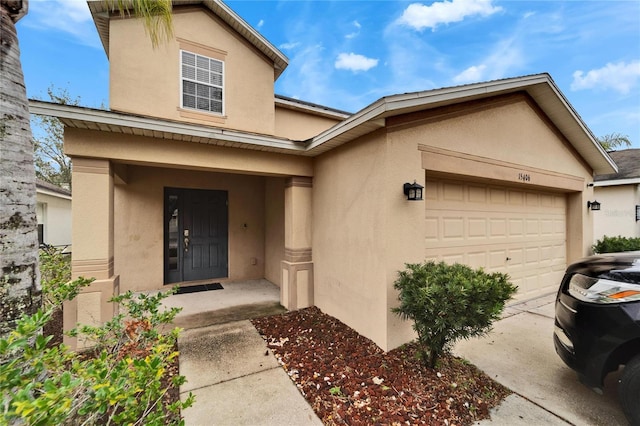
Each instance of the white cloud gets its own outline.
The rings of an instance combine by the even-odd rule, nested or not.
[[[362,55],[351,53],[340,53],[337,58],[335,64],[335,69],[341,69],[350,70],[355,72],[360,71],[366,71],[378,65],[379,59],[368,58]]]
[[[297,47],[302,43],[299,42],[290,42],[286,43],[283,43],[279,45],[279,48],[285,50],[289,50],[293,49]]]
[[[256,28],[258,29],[262,28],[262,27],[264,24],[265,23],[263,19],[260,19],[260,20],[257,25]]]
[[[420,3],[412,3],[405,9],[402,15],[397,22],[401,24],[406,25],[420,31],[430,27],[434,31],[438,25],[461,21],[467,17],[476,15],[483,16],[489,16],[502,10],[502,8],[497,6],[492,6],[492,0],[456,0],[435,2],[428,6]]]
[[[29,13],[23,25],[43,31],[56,31],[68,34],[74,37],[79,43],[98,48],[102,47],[96,32],[90,12],[86,1],[82,0],[31,0],[29,6]]]
[[[640,60],[628,63],[622,62],[614,63],[607,63],[603,68],[590,70],[586,74],[581,70],[573,72],[573,80],[571,84],[571,90],[576,91],[580,90],[597,88],[604,89],[611,89],[623,94],[628,94],[640,81]]]
[[[456,84],[462,84],[488,80],[493,80],[503,78],[514,74],[524,67],[525,60],[525,56],[517,38],[509,38],[501,41],[495,45],[489,55],[477,64],[469,67],[454,77],[453,80]]]
[[[475,66],[475,65],[468,68],[461,73],[454,77],[453,81],[456,83],[461,84],[480,81],[484,79],[484,73],[487,68],[486,64],[482,64]]]
[[[357,37],[360,33],[361,25],[357,20],[355,21],[353,21],[353,26],[354,25],[356,29],[355,31],[351,33],[346,35],[345,38],[350,39]]]
[[[55,29],[77,35],[79,31],[78,24],[92,24],[92,18],[86,1],[78,0],[31,0],[30,5],[29,15],[37,21],[37,25],[49,29]]]

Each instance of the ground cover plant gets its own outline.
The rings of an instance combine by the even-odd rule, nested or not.
[[[480,419],[488,418],[490,409],[500,403],[511,391],[492,380],[474,366],[459,358],[446,354],[442,356],[435,369],[426,369],[417,355],[418,347],[414,342],[386,353],[374,343],[336,319],[313,307],[278,315],[255,319],[252,322],[287,373],[325,425],[372,425],[376,424],[395,425],[416,424],[439,425],[469,425]]]
[[[114,298],[114,303],[120,303],[121,313],[101,327],[84,326],[70,333],[93,343],[91,352],[75,353],[62,344],[51,344],[52,336],[40,332],[50,319],[61,301],[76,295],[87,280],[65,283],[63,275],[54,267],[47,273],[48,258],[44,256],[42,272],[44,292],[51,283],[49,279],[58,281],[46,298],[45,307],[33,315],[23,316],[14,330],[0,339],[0,395],[1,401],[0,424],[22,424],[38,425],[61,424],[135,424],[154,425],[183,424],[179,411],[193,404],[193,396],[181,403],[176,391],[186,379],[178,374],[176,343],[179,330],[175,328],[165,335],[159,331],[163,325],[170,324],[179,310],[160,311],[161,302],[170,292],[153,295],[134,295],[130,292]]]

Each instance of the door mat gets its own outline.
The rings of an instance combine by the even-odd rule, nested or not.
[[[204,284],[192,286],[184,287],[180,287],[176,293],[177,294],[182,294],[198,292],[213,290],[219,290],[224,288],[220,283],[210,283],[208,284]]]

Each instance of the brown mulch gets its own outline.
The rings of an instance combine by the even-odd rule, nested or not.
[[[315,307],[278,315],[251,320],[255,327],[264,337],[268,346],[322,421],[328,425],[366,425],[383,424],[388,425],[417,424],[440,425],[469,425],[478,420],[489,418],[489,409],[497,405],[510,393],[508,389],[492,380],[474,366],[459,358],[448,355],[441,359],[435,370],[425,368],[417,358],[415,344],[409,344],[386,353],[371,341],[331,316],[325,314]]]

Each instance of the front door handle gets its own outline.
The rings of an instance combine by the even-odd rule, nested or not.
[[[187,252],[188,252],[189,248],[189,241],[190,243],[189,234],[189,230],[187,229],[185,229],[183,233],[184,235],[184,251]]]

